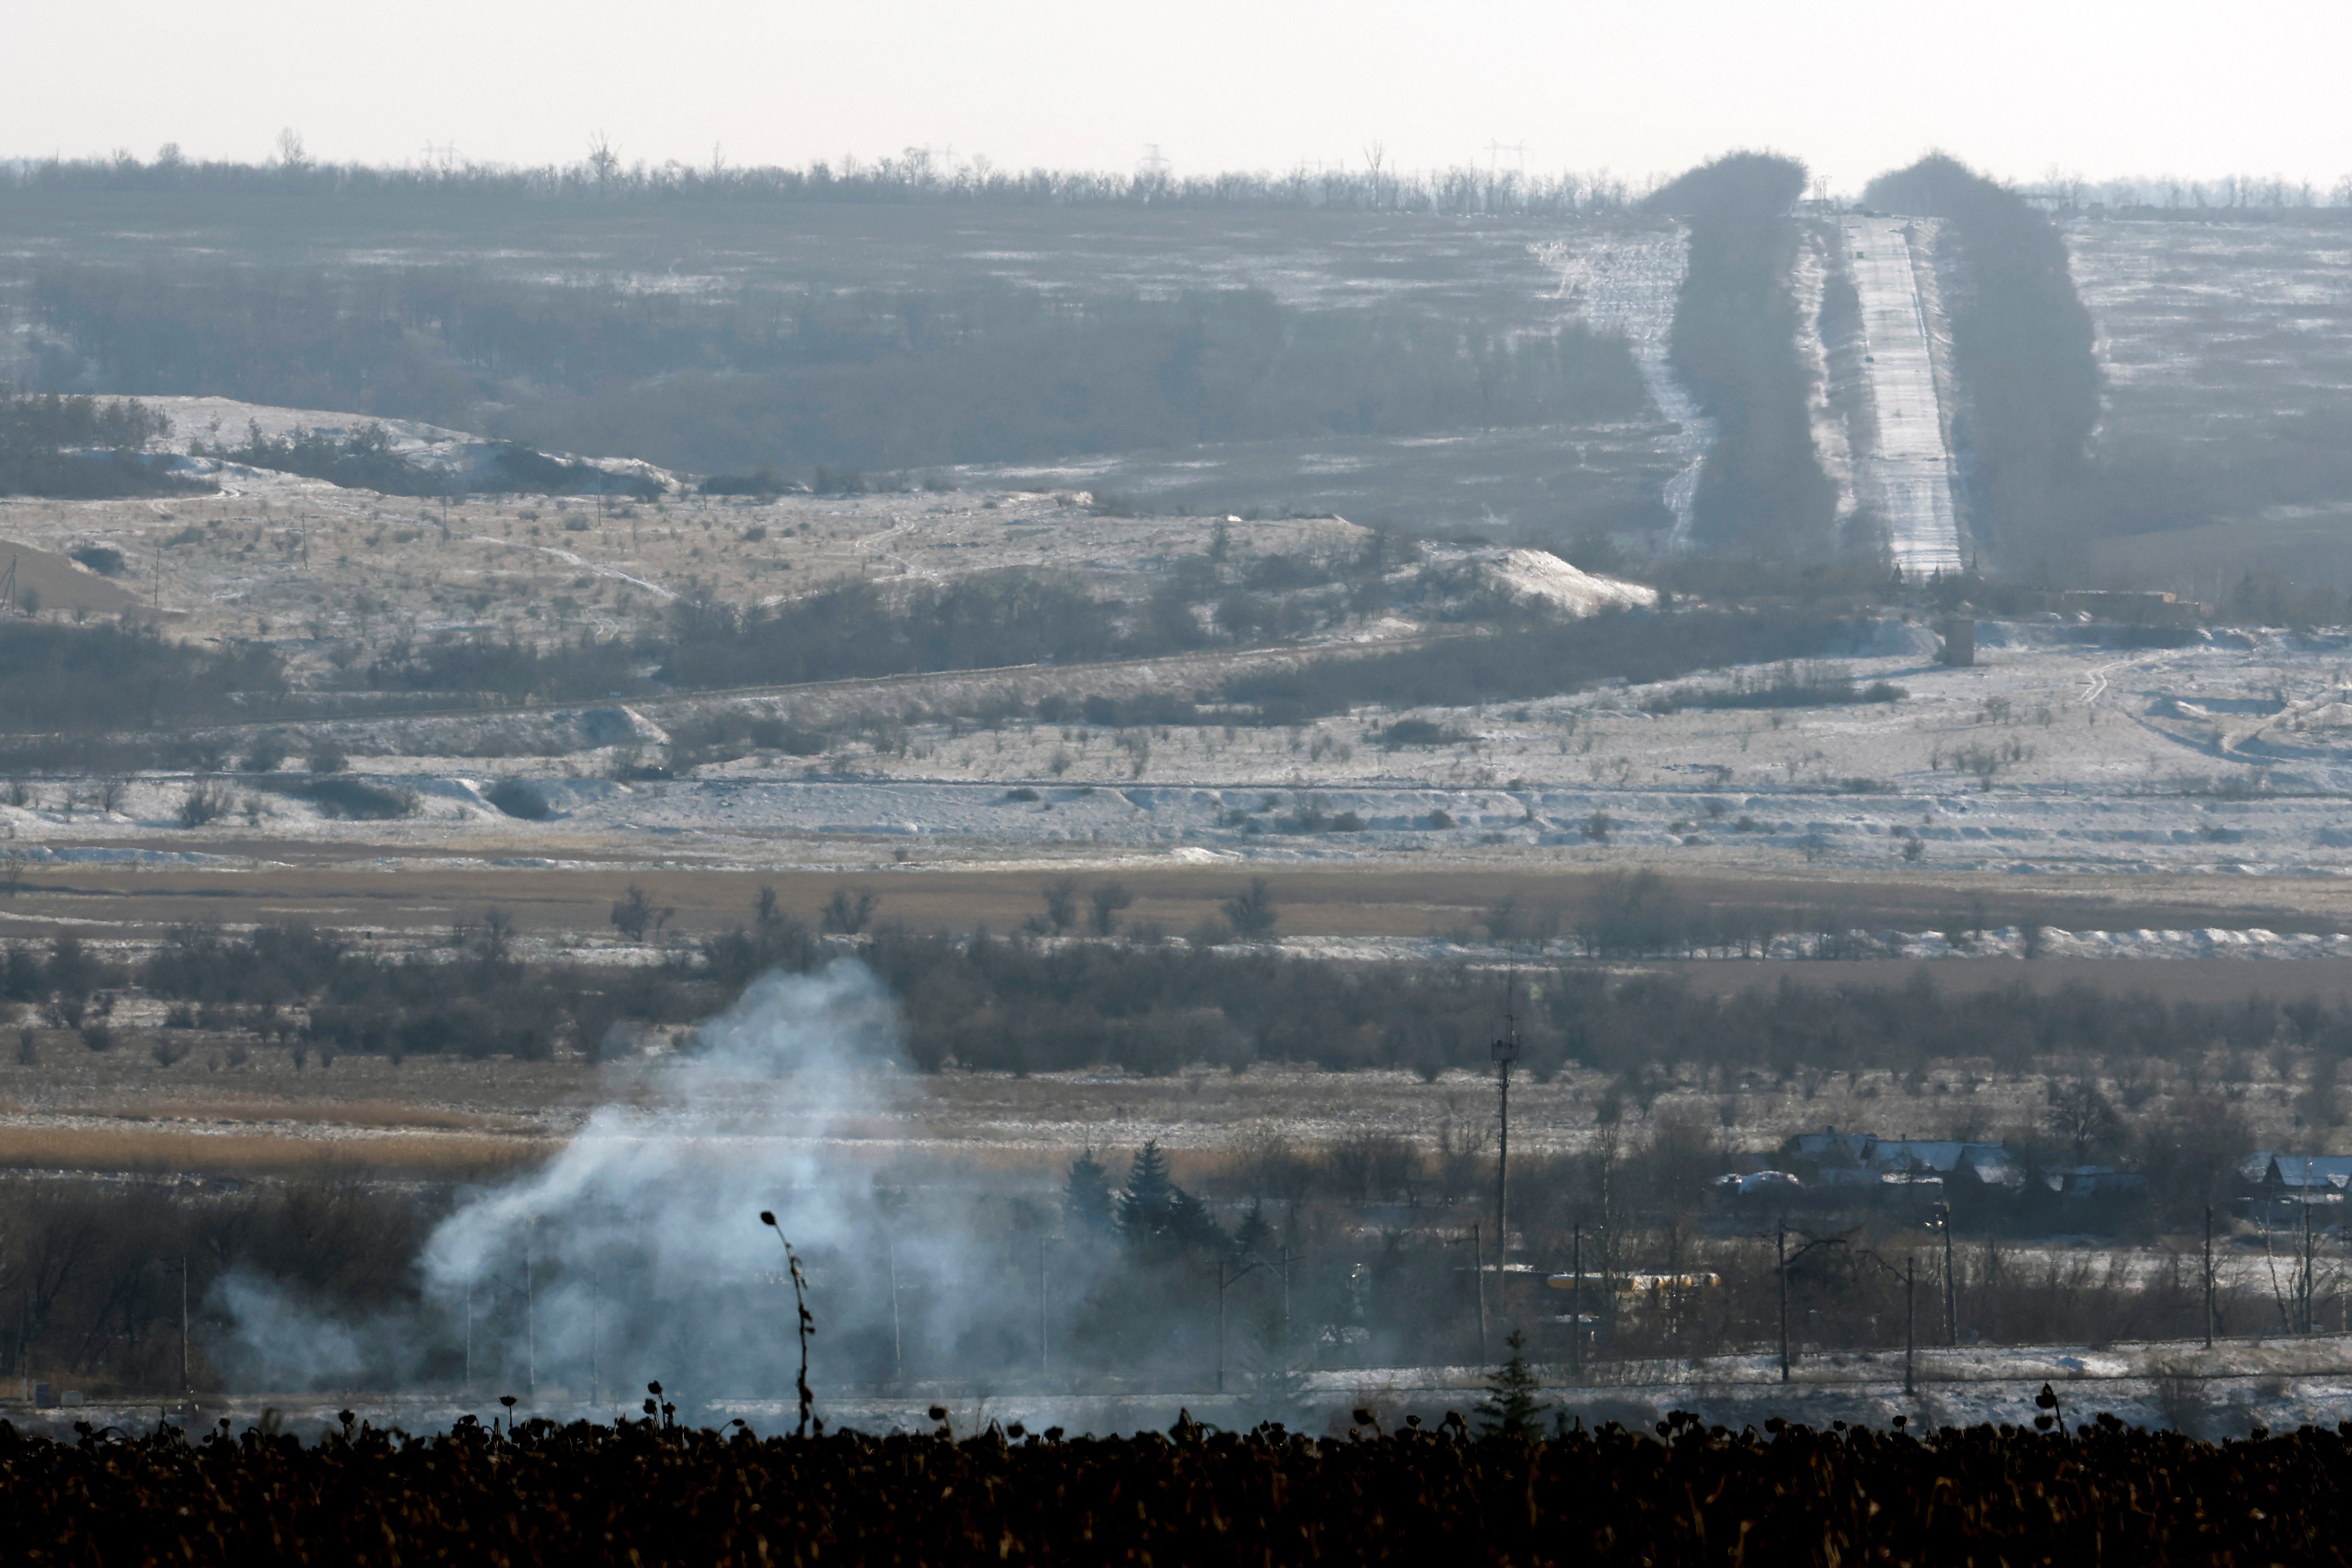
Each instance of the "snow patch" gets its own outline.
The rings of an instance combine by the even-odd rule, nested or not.
[[[1648,586],[1587,573],[1547,552],[1515,547],[1505,551],[1486,568],[1490,578],[1514,598],[1540,600],[1579,616],[1612,608],[1647,607],[1657,604],[1658,591]]]

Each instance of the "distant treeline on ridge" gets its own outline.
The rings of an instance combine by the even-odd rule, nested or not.
[[[213,195],[394,199],[775,202],[871,202],[1314,210],[1559,216],[1623,209],[1643,194],[1634,183],[1608,173],[1529,173],[1490,163],[1406,172],[1385,160],[1360,170],[1307,168],[1184,174],[1148,169],[1132,172],[997,168],[983,157],[959,163],[912,147],[898,157],[814,162],[802,166],[623,163],[615,150],[599,142],[580,163],[524,167],[472,163],[401,167],[312,162],[294,147],[271,162],[193,161],[167,143],[151,162],[123,153],[107,159],[23,159],[0,161],[0,195],[198,191]]]

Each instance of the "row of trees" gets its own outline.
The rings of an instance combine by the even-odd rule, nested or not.
[[[1612,612],[1575,620],[1364,658],[1326,659],[1233,678],[1222,689],[1227,701],[1252,707],[1266,722],[1298,722],[1375,703],[1397,709],[1529,700],[1578,689],[1611,677],[1639,684],[1727,665],[1812,658],[1838,652],[1858,628],[1834,609],[1771,609],[1755,611]]]
[[[215,488],[207,483],[173,475],[148,459],[145,449],[168,428],[164,416],[137,401],[36,392],[0,381],[0,495],[32,495],[79,500],[203,493]]]
[[[1701,470],[1694,508],[1695,535],[1717,549],[1795,560],[1818,559],[1832,553],[1837,492],[1814,451],[1809,415],[1809,376],[1798,354],[1799,316],[1790,285],[1800,238],[1792,207],[1806,187],[1806,167],[1794,160],[1763,153],[1736,153],[1685,173],[1649,199],[1651,208],[1687,218],[1690,233],[1688,266],[1676,304],[1670,350],[1675,370],[1716,425],[1717,437]]]
[[[1403,171],[1376,143],[1363,149],[1363,167],[1178,174],[1162,168],[1109,171],[999,168],[984,155],[961,161],[920,146],[873,160],[815,161],[803,167],[732,165],[718,153],[708,165],[625,161],[619,150],[599,136],[578,163],[525,167],[445,160],[398,167],[320,162],[310,155],[298,133],[282,133],[276,160],[254,163],[191,160],[173,142],[145,161],[125,149],[102,159],[40,159],[0,163],[0,192],[60,195],[132,192],[460,203],[579,200],[681,203],[924,203],[1442,214],[1508,214],[1557,217],[1622,211],[1643,193],[1640,184],[1609,173],[1529,173],[1496,164]]]
[[[0,732],[66,731],[101,737],[113,731],[240,721],[254,715],[238,698],[273,699],[287,689],[282,663],[271,651],[244,643],[189,644],[164,638],[152,623],[126,617],[122,622],[79,626],[22,619],[0,619]]]
[[[1472,618],[1495,626],[1496,635],[1364,658],[1325,658],[1234,679],[1207,694],[1066,698],[935,716],[908,710],[887,721],[899,727],[925,716],[989,723],[1028,713],[1050,722],[1102,724],[1293,723],[1373,702],[1402,707],[1548,696],[1610,678],[1653,680],[1714,665],[1836,653],[1850,627],[1834,615],[1815,611],[1633,613],[1559,623],[1475,586],[1391,577],[1395,546],[1378,541],[1360,553],[1332,560],[1221,564],[1205,556],[1182,561],[1139,604],[1098,599],[1073,585],[1019,570],[976,574],[895,595],[871,584],[843,584],[782,605],[738,607],[699,591],[677,601],[665,636],[600,638],[588,629],[539,642],[488,636],[394,640],[344,679],[376,691],[565,701],[650,691],[708,689],[1040,663],[1077,664],[1288,638],[1398,603],[1433,619]],[[77,626],[12,620],[0,632],[0,731],[42,736],[8,747],[9,766],[100,770],[182,765],[213,773],[233,765],[248,745],[189,731],[291,713],[299,705],[278,655],[255,644],[187,645],[165,639],[145,621]],[[828,749],[835,729],[716,710],[674,725],[678,763],[762,747],[809,756]],[[846,731],[863,733],[880,720],[856,719]]]
[[[439,957],[389,953],[303,925],[262,926],[240,937],[191,925],[133,968],[99,959],[70,937],[0,951],[0,998],[56,1011],[133,987],[166,1001],[307,1015],[306,1035],[326,1049],[519,1056],[607,1048],[615,1022],[678,1022],[714,1013],[767,968],[805,971],[830,960],[824,934],[859,937],[861,955],[901,1001],[908,1052],[917,1066],[1043,1072],[1112,1065],[1147,1073],[1270,1061],[1412,1068],[1427,1075],[1481,1065],[1506,998],[1500,976],[1454,963],[1359,965],[1217,950],[1143,931],[1136,942],[920,933],[887,919],[873,897],[846,889],[805,921],[764,893],[746,921],[712,934],[671,936],[666,963],[649,967],[529,963],[515,955],[511,922],[495,912],[453,931]],[[1527,1068],[1541,1079],[1571,1063],[1616,1077],[1615,1105],[1644,1109],[1675,1081],[1669,1068],[1817,1082],[1822,1074],[1885,1069],[1916,1077],[1936,1063],[1977,1059],[2007,1073],[2053,1060],[2101,1061],[2120,1079],[2130,1063],[2175,1062],[2199,1092],[2219,1081],[2246,1082],[2271,1052],[2308,1058],[2306,1120],[2323,1127],[2340,1121],[2333,1067],[2352,1052],[2352,1010],[2307,998],[2209,1004],[2067,986],[1946,992],[1922,973],[1898,985],[1814,984],[1794,965],[1733,994],[1532,955],[1512,984]],[[1649,955],[1721,931],[1738,912],[1709,910],[1653,878],[1606,884],[1565,921],[1599,954]],[[1049,934],[1118,925],[1127,889],[1052,883],[1045,890]],[[1223,933],[1262,938],[1282,919],[1276,889],[1262,882],[1235,888],[1224,905]],[[635,941],[662,934],[662,910],[640,890],[615,909],[614,922]],[[1794,910],[1759,923],[1803,930],[1822,917]],[[1505,906],[1488,922],[1507,926],[1524,913]]]

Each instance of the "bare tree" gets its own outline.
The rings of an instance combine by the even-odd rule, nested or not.
[[[1122,885],[1114,883],[1096,888],[1091,894],[1092,911],[1089,923],[1095,935],[1108,938],[1117,932],[1121,912],[1133,903],[1133,894]]]
[[[1279,918],[1268,884],[1264,878],[1255,878],[1243,893],[1222,901],[1221,910],[1236,934],[1245,939],[1262,939],[1271,934]]]
[[[591,135],[586,162],[600,195],[606,194],[620,167],[619,155],[603,131],[599,130]]]
[[[609,918],[612,924],[632,942],[643,942],[649,930],[656,936],[675,913],[674,907],[656,908],[642,888],[633,882],[627,888],[623,898],[613,906]]]
[[[877,901],[872,893],[860,891],[853,897],[847,889],[835,889],[821,912],[821,928],[825,933],[853,935],[862,933],[869,924]]]
[[[1077,889],[1073,879],[1064,877],[1045,885],[1041,890],[1045,918],[1053,932],[1057,935],[1066,932],[1076,923]]]
[[[1386,157],[1384,143],[1375,139],[1365,145],[1362,151],[1368,167],[1372,207],[1378,209],[1384,205],[1383,195],[1385,179],[1384,171]]]
[[[2049,1087],[2045,1121],[2051,1132],[2072,1144],[2076,1164],[2087,1163],[2092,1149],[2105,1147],[2116,1141],[2125,1130],[2122,1119],[2099,1089],[2095,1079],[2085,1073],[2065,1081],[2053,1080]]]

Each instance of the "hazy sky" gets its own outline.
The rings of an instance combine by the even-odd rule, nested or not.
[[[574,161],[600,128],[626,160],[761,163],[886,154],[916,143],[1013,164],[1129,168],[1155,142],[1179,172],[1360,162],[1374,141],[1406,168],[1487,159],[1489,142],[1524,143],[1529,168],[1666,172],[1736,146],[1763,146],[1802,156],[1841,190],[1937,145],[1997,175],[2274,173],[2329,184],[2352,171],[2352,115],[2344,111],[2342,75],[2352,52],[2352,1],[2021,0],[1902,5],[1874,0],[1619,0],[1615,3],[1402,4],[1371,0],[1198,0],[1156,6],[1045,0],[867,0],[862,5],[703,0],[420,0],[366,6],[316,0],[228,0],[212,6],[119,0],[93,11],[51,0],[5,0],[8,87],[0,96],[0,155],[152,153],[173,139],[192,156],[262,160],[287,126],[320,159],[411,162],[431,142],[488,162]]]

